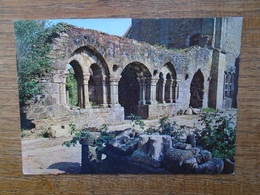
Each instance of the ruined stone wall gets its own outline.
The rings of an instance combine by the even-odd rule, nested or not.
[[[136,71],[139,78],[150,77],[147,81],[151,80],[158,81],[160,72],[164,72],[166,78],[166,70],[178,75],[176,79],[178,86],[178,97],[175,102],[165,103],[160,104],[154,100],[156,95],[155,90],[152,91],[150,84],[140,84],[140,90],[146,90],[140,93],[141,104],[137,106],[137,110],[141,116],[148,117],[155,117],[176,114],[179,109],[185,110],[189,107],[190,99],[190,84],[195,73],[199,70],[202,72],[204,79],[204,88],[203,107],[207,107],[208,101],[208,79],[210,75],[210,70],[212,58],[212,51],[206,48],[194,47],[187,50],[170,50],[153,46],[147,43],[141,42],[131,39],[118,37],[109,35],[95,31],[77,28],[72,26],[70,30],[56,38],[52,44],[53,70],[42,78],[41,84],[45,86],[45,90],[42,96],[34,104],[32,101],[27,113],[27,118],[33,121],[37,129],[51,129],[55,135],[59,136],[69,131],[69,123],[76,123],[77,127],[81,129],[84,125],[93,126],[99,126],[104,123],[109,124],[121,123],[124,119],[124,108],[119,104],[118,97],[118,87],[122,72],[128,65],[133,64],[131,68]],[[73,62],[74,70],[81,76],[80,81],[79,93],[81,97],[81,104],[77,107],[70,106],[68,102],[66,90],[67,65]],[[98,82],[99,87],[96,95],[100,102],[106,101],[106,104],[95,107],[88,104],[91,97],[91,91],[90,78],[93,71],[97,71],[95,77],[101,79]],[[93,64],[101,70],[91,70]],[[169,63],[173,66],[168,69],[164,67]]]
[[[151,44],[159,44],[164,45],[169,48],[189,48],[193,35],[198,35],[197,39],[199,47],[206,47],[214,50],[214,55],[212,58],[211,74],[209,79],[211,91],[210,94],[210,101],[209,106],[220,109],[225,108],[236,107],[237,102],[238,70],[238,59],[240,55],[242,24],[242,18],[237,17],[233,18],[214,18],[192,19],[133,19],[133,24],[131,29],[125,36],[138,40],[142,40]],[[224,96],[227,85],[230,85],[228,94],[232,94],[231,97]],[[224,79],[233,81],[231,81],[226,85]]]
[[[169,48],[175,48],[182,49],[188,47],[189,43],[189,38],[193,35],[202,33],[202,19],[133,19],[132,24],[132,29],[127,37],[137,40],[143,41],[155,45],[153,44],[165,45]]]
[[[225,70],[228,72],[233,73],[235,73],[235,62],[238,57],[239,57],[240,53],[241,44],[242,26],[242,18],[224,18],[223,21],[224,28],[222,45],[222,49],[226,54],[226,66]]]

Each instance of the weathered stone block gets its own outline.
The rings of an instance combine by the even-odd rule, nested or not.
[[[193,157],[193,152],[192,154],[191,150],[184,150],[172,148],[167,151],[164,157],[163,166],[165,169],[175,173],[182,173],[183,171],[182,165],[185,160]]]
[[[224,162],[219,158],[214,158],[204,163],[199,165],[196,167],[196,171],[194,171],[198,174],[220,174],[222,171],[224,167]]]

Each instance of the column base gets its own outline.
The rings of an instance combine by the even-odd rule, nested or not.
[[[146,103],[146,101],[144,100],[139,100],[138,103],[138,105],[145,105]]]
[[[109,104],[109,107],[112,108],[117,108],[122,106],[118,103],[116,104]]]

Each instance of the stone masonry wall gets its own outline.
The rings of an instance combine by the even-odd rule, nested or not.
[[[172,64],[171,71],[176,72],[179,95],[176,102],[159,104],[155,101],[152,105],[147,102],[157,95],[150,90],[148,85],[140,87],[141,90],[148,88],[145,93],[140,93],[140,98],[144,98],[144,105],[139,106],[139,111],[149,115],[148,117],[155,117],[176,114],[179,109],[185,110],[189,107],[190,99],[190,84],[195,73],[200,69],[204,78],[204,88],[203,107],[207,107],[208,101],[208,93],[210,72],[212,59],[212,51],[206,48],[194,47],[187,50],[170,50],[153,46],[147,43],[141,42],[127,38],[123,38],[102,33],[96,31],[78,28],[72,26],[68,32],[62,34],[53,41],[51,55],[54,59],[52,65],[53,71],[42,78],[41,84],[45,86],[44,94],[34,102],[31,103],[27,112],[27,118],[32,120],[38,130],[42,130],[51,129],[56,136],[60,136],[68,132],[70,123],[76,123],[77,127],[81,128],[85,125],[92,126],[99,126],[104,123],[109,124],[121,123],[124,119],[124,108],[118,103],[118,86],[123,70],[130,64],[135,64],[134,68],[138,73],[140,78],[143,78],[143,74],[150,77],[149,79],[158,80],[159,74],[168,63]],[[72,61],[76,61],[78,68],[82,70],[81,92],[84,100],[80,108],[71,107],[68,103],[66,95],[66,83],[67,67]],[[89,100],[88,87],[88,83],[90,75],[90,66],[96,63],[100,70],[99,78],[105,81],[100,87],[104,92],[99,94],[102,96],[101,101],[108,101],[107,104],[96,108],[87,105]]]

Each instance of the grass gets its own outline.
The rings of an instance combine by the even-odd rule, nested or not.
[[[208,112],[206,113],[211,112],[217,112],[217,110],[213,108],[202,108],[203,109],[200,111],[204,112]]]

